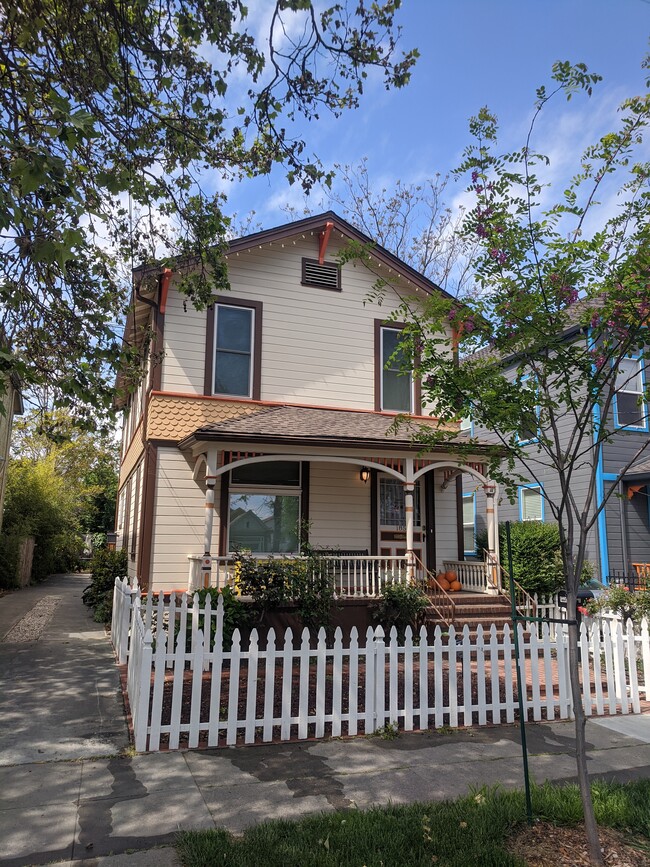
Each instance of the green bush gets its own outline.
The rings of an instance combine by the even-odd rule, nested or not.
[[[643,618],[650,618],[650,590],[630,591],[624,586],[613,586],[598,598],[589,601],[586,607],[591,615],[597,615],[606,610],[610,610],[620,615],[626,620],[630,617],[638,626]]]
[[[557,524],[536,521],[511,522],[511,541],[514,579],[529,593],[552,594],[565,587],[565,578],[561,555],[559,530]],[[507,544],[505,524],[500,524],[499,531],[501,564],[507,569],[508,565]],[[582,576],[582,583],[592,577],[593,571],[590,563],[585,563]],[[478,537],[477,541],[480,549],[487,549],[487,537],[484,531]]]
[[[21,535],[15,530],[4,532],[0,535],[0,588],[7,589],[15,589],[18,585],[18,572],[19,554],[21,539]]]
[[[90,564],[91,578],[91,584],[84,590],[82,598],[84,603],[93,609],[93,617],[96,622],[105,623],[110,622],[112,614],[113,590],[116,578],[126,576],[128,565],[126,550],[116,550],[100,549],[94,554]]]
[[[428,598],[416,585],[394,582],[385,585],[384,591],[372,616],[388,630],[394,625],[397,629],[399,636],[403,637],[407,626],[411,626],[415,631],[421,626],[424,612],[429,603]]]
[[[306,544],[303,548],[304,555],[302,559],[282,558],[256,559],[249,553],[241,552],[236,556],[235,571],[237,588],[243,594],[251,597],[260,615],[281,605],[294,605],[303,625],[311,629],[328,625],[335,596],[334,583],[330,575],[330,565],[321,552],[317,552]]]

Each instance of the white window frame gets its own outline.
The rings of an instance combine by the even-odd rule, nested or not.
[[[300,545],[302,506],[302,492],[303,468],[299,462],[298,471],[298,483],[283,485],[259,485],[249,482],[238,483],[233,481],[231,476],[228,493],[227,519],[227,553],[234,553],[231,549],[230,529],[231,496],[236,495],[257,495],[290,496],[296,497],[298,501],[298,519],[296,528],[298,547],[296,551],[290,552],[253,552],[253,556],[262,558],[271,556],[296,554],[300,552]]]
[[[543,522],[545,513],[544,492],[542,486],[536,483],[533,483],[519,486],[518,492],[519,506],[519,513],[520,521],[525,522],[539,520]],[[540,518],[529,518],[525,517],[524,505],[526,492],[533,492],[533,490],[537,492],[540,498]]]
[[[381,411],[398,413],[402,412],[413,413],[415,404],[415,386],[414,377],[412,371],[408,373],[409,389],[409,407],[406,409],[399,409],[389,408],[385,406],[384,395],[384,378],[386,373],[394,373],[400,370],[397,368],[385,367],[384,362],[384,332],[391,331],[401,334],[403,330],[402,328],[381,325],[380,330],[379,363],[381,366],[380,391],[380,403]],[[400,371],[403,378],[407,375]]]
[[[630,376],[627,376],[623,386],[617,389],[614,402],[614,408],[615,424],[618,429],[637,431],[649,431],[648,408],[648,404],[644,397],[646,385],[646,374],[644,360],[640,355],[631,355],[621,359],[621,363],[626,362],[634,362],[637,369],[633,379],[640,379],[641,385],[640,391],[636,388],[631,388]],[[635,395],[636,399],[640,399],[639,408],[639,412],[643,420],[642,424],[623,424],[619,421],[618,414],[618,392],[622,393]],[[617,371],[617,378],[622,375],[620,368]]]
[[[476,535],[476,492],[463,493],[463,537],[464,555],[475,556],[477,552]],[[472,505],[472,518],[471,525],[473,537],[473,548],[469,549],[465,548],[465,531],[470,527],[470,523],[465,521],[464,509],[466,500],[470,500]]]
[[[518,440],[518,444],[523,445],[534,444],[539,442],[539,428],[540,408],[537,402],[535,408],[536,427],[534,436],[524,439],[519,433]],[[537,396],[538,392],[538,387],[537,383],[532,375],[528,374],[521,378],[521,384],[522,388],[531,389]]]
[[[212,394],[233,397],[239,397],[252,398],[253,394],[254,375],[255,357],[255,341],[257,324],[256,319],[256,308],[238,304],[227,304],[215,303],[214,308],[214,323],[212,377]],[[221,308],[230,310],[235,309],[244,311],[250,314],[251,320],[249,358],[249,376],[248,389],[245,394],[238,394],[230,392],[217,391],[216,384],[217,377],[216,372],[218,352],[220,351],[243,355],[247,353],[236,350],[226,349],[220,350],[217,344],[219,312]]]

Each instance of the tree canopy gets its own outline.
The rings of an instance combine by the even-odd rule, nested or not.
[[[3,337],[0,370],[16,370],[30,388],[43,390],[52,405],[74,404],[77,419],[94,423],[110,406],[114,365],[136,363],[130,348],[121,345],[120,324],[128,294],[131,267],[168,256],[191,260],[194,267],[184,275],[183,289],[198,306],[229,284],[222,256],[228,232],[226,197],[218,188],[225,181],[269,173],[274,164],[285,164],[289,180],[309,190],[315,181],[331,177],[308,153],[303,122],[317,119],[321,111],[339,112],[357,106],[368,75],[377,70],[389,88],[405,85],[418,51],[397,52],[395,18],[401,0],[364,4],[337,3],[317,13],[311,0],[278,0],[262,5],[264,21],[248,23],[248,11],[242,0],[176,0],[121,2],[114,0],[26,0],[0,9],[0,329]]]

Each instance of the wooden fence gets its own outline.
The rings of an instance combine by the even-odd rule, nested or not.
[[[255,629],[245,640],[236,629],[231,641],[224,641],[223,605],[199,607],[197,595],[190,605],[188,597],[143,605],[137,592],[124,592],[125,581],[116,593],[115,636],[120,636],[119,622],[128,604],[131,616],[127,681],[136,745],[138,751],[224,745],[370,733],[389,725],[408,730],[513,722],[518,708],[513,634],[510,629],[479,629],[474,639],[468,630],[443,632],[437,626],[431,643],[425,628],[414,635],[409,628],[401,641],[393,628],[387,636],[381,627],[369,628],[363,637],[354,628],[345,638],[339,628],[329,637],[323,628],[315,635],[306,629],[297,637],[289,629],[280,637],[271,629],[262,641]],[[582,701],[587,714],[639,713],[641,699],[649,700],[646,673],[650,671],[650,640],[646,620],[636,636],[632,624],[603,620],[599,628],[580,628]],[[553,638],[547,624],[526,628],[519,626],[520,664],[525,684],[524,709],[531,721],[572,717],[567,636],[561,628]]]

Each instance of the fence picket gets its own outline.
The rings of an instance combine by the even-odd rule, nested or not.
[[[358,731],[358,720],[359,668],[359,657],[360,653],[357,628],[353,627],[350,632],[349,645],[349,660],[348,667],[349,673],[348,696],[348,735],[356,735]]]
[[[170,749],[177,749],[179,745],[184,673],[185,668],[187,631],[187,600],[184,594],[181,605],[179,628],[173,661],[174,672],[173,676],[171,716],[169,741]]]
[[[170,595],[168,622],[168,636],[167,659],[167,667],[169,668],[173,667],[174,663],[175,640],[176,618],[176,594],[172,591]]]
[[[305,627],[302,632],[301,645],[299,653],[299,686],[298,709],[298,735],[299,739],[306,739],[308,732],[309,699],[310,655],[310,639],[309,630]]]
[[[147,748],[151,675],[152,665],[152,634],[150,629],[146,629],[142,644],[142,650],[139,661],[138,682],[137,692],[138,698],[136,707],[132,708],[135,748],[139,752],[144,752]]]
[[[616,695],[621,707],[621,711],[624,715],[629,713],[629,705],[627,693],[625,670],[625,651],[623,633],[621,621],[617,621],[615,625],[614,634],[615,638],[614,645],[614,675],[616,687]]]
[[[501,718],[501,714],[499,664],[499,648],[497,630],[496,625],[493,623],[490,628],[489,648],[490,668],[491,702],[491,716],[492,724],[500,724]]]
[[[240,661],[241,657],[241,637],[239,629],[235,629],[233,633],[232,642],[232,646],[229,656],[230,662],[227,719],[226,730],[226,745],[231,746],[235,745],[237,740],[237,732],[238,718]]]
[[[458,705],[457,666],[457,647],[456,630],[452,624],[449,629],[447,648],[448,655],[449,705],[449,726],[453,728],[458,727],[459,712]]]
[[[335,631],[333,649],[332,674],[332,737],[337,737],[341,735],[342,709],[342,659],[343,655],[342,642],[342,630],[338,626]]]
[[[384,629],[380,626],[375,629],[374,650],[374,684],[375,688],[374,693],[375,698],[374,707],[374,719],[373,726],[370,731],[376,731],[385,726],[386,722],[385,679],[386,658],[384,634]]]
[[[151,721],[149,743],[149,750],[154,751],[159,750],[160,744],[160,732],[162,717],[162,703],[165,677],[166,637],[158,628],[156,639],[156,646],[154,654],[154,679],[153,692],[151,706]]]
[[[506,722],[510,723],[514,722],[514,709],[515,705],[513,683],[513,646],[510,627],[506,622],[503,629],[504,680],[505,707],[506,709]]]
[[[644,679],[644,690],[645,700],[648,701],[650,694],[650,634],[648,626],[648,620],[644,617],[642,621],[641,632],[641,639],[642,655]]]
[[[403,667],[404,673],[404,731],[413,731],[413,664],[414,658],[412,629],[408,625],[405,632],[404,653],[404,663]]]
[[[552,671],[551,631],[548,623],[542,623],[542,645],[544,676],[544,692],[546,716],[546,720],[553,720],[555,716],[554,681]]]
[[[606,619],[602,623],[603,637],[603,646],[605,659],[605,663],[607,686],[607,699],[610,714],[616,714],[617,705],[613,663],[614,655],[610,626]]]
[[[562,628],[556,631],[556,639],[554,643],[555,647],[557,663],[558,695],[559,714],[561,719],[569,718],[570,714],[570,693],[566,676],[567,667],[565,661],[566,650],[565,645],[565,634]]]
[[[390,630],[389,651],[389,722],[394,725],[398,725],[398,684],[399,664],[398,647],[397,630],[394,625]]]
[[[325,630],[322,626],[318,631],[316,658],[316,709],[315,736],[319,738],[323,737],[325,729],[325,690],[327,658],[326,653],[326,634]]]
[[[469,632],[469,628],[466,624],[463,629],[462,648],[462,672],[463,694],[463,705],[462,709],[464,726],[472,726],[472,688],[471,653],[471,645]]]
[[[580,623],[579,637],[579,641],[581,665],[583,704],[584,711],[586,716],[591,716],[593,711],[591,692],[591,675],[589,655],[589,646],[586,626],[584,622]]]
[[[221,695],[223,660],[223,600],[220,595],[217,605],[217,616],[214,640],[209,658],[210,672],[210,691],[208,735],[208,747],[217,746],[219,741],[221,710]]]
[[[290,736],[291,726],[292,677],[292,671],[294,654],[293,645],[293,633],[290,627],[285,631],[285,640],[282,655],[283,660],[282,675],[281,730],[281,740],[288,740]]]
[[[528,630],[530,660],[531,680],[531,698],[534,722],[542,720],[542,709],[539,670],[539,654],[538,623],[529,623]]]
[[[204,635],[202,630],[197,630],[194,642],[192,657],[192,678],[189,734],[188,745],[190,749],[198,747],[199,739],[199,731],[202,702],[202,687],[204,647]]]
[[[632,620],[628,618],[626,626],[628,674],[631,708],[633,713],[640,713],[641,710],[640,705],[637,669],[636,646],[634,631]]]
[[[482,624],[478,624],[476,638],[477,684],[478,720],[479,725],[485,725],[487,722],[487,703],[486,690],[485,667],[485,651],[484,632]]]
[[[427,730],[429,726],[429,707],[428,678],[428,657],[429,651],[427,630],[425,626],[422,626],[419,634],[419,646],[418,650],[419,656],[419,728],[422,730]],[[437,658],[439,666],[442,665],[441,653]],[[434,654],[434,672],[436,669],[436,658]]]
[[[595,703],[595,711],[597,715],[602,715],[604,711],[603,706],[602,674],[601,646],[600,637],[600,626],[598,622],[595,622],[591,630],[591,648],[590,650],[593,668]]]
[[[246,744],[254,743],[255,737],[256,706],[258,671],[258,659],[259,655],[258,636],[257,629],[252,629],[249,642],[249,649],[247,655],[247,677],[246,700],[245,739]]]
[[[263,733],[262,737],[264,742],[270,742],[272,739],[274,715],[275,676],[276,672],[276,653],[275,630],[270,628],[267,635],[265,674],[264,717]]]

